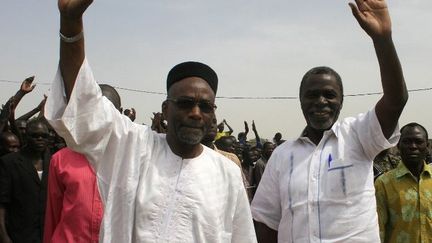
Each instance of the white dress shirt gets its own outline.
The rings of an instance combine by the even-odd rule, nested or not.
[[[123,243],[135,242],[256,242],[254,230],[247,196],[243,186],[240,169],[227,158],[205,147],[198,157],[190,159],[183,159],[173,153],[167,143],[165,136],[153,132],[149,127],[134,123],[127,117],[121,114],[102,94],[94,79],[86,59],[80,70],[68,104],[66,101],[62,79],[59,70],[46,103],[45,115],[55,129],[66,141],[69,147],[78,152],[84,153],[97,172],[98,184],[105,208],[100,237],[101,242]]]
[[[384,137],[374,109],[353,118],[348,118],[334,124],[330,130],[325,131],[320,143],[316,145],[306,137],[301,137],[295,140],[286,141],[275,149],[267,165],[251,206],[254,219],[278,231],[278,242],[347,242],[352,243],[356,242],[373,243],[380,242],[373,179],[372,160],[381,151],[393,146],[397,143],[399,136],[398,127],[389,140]]]

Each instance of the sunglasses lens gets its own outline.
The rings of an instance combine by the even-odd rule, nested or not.
[[[183,109],[192,109],[195,105],[195,101],[193,99],[181,98],[182,99],[177,99],[176,105],[180,108]]]
[[[202,100],[199,104],[200,110],[205,113],[210,113],[214,111],[214,105],[209,102],[203,101]]]
[[[215,111],[216,107],[213,103],[205,100],[201,100],[197,101],[196,100],[192,98],[182,97],[183,98],[174,99],[170,99],[171,101],[175,103],[177,107],[181,109],[188,110],[192,109],[197,105],[198,105],[201,111],[205,113],[210,113]]]

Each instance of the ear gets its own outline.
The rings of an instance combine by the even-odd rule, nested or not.
[[[165,100],[162,104],[162,114],[164,119],[166,119],[167,115],[168,106],[168,102],[166,101]]]

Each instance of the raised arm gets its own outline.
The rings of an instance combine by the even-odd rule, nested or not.
[[[8,121],[10,116],[10,112],[13,105],[14,99],[14,97],[12,97],[5,103],[7,104],[3,105],[0,114],[0,133],[1,133],[8,130]]]
[[[255,122],[254,124],[254,119],[252,122],[252,129],[255,135],[256,145],[256,147],[261,148],[262,148],[262,144],[257,130],[256,127]]]
[[[225,125],[226,125],[229,130],[228,132],[230,136],[233,132],[233,131],[232,127],[228,124],[226,120],[224,119],[223,121]]]
[[[58,0],[58,6],[60,13],[60,57],[59,64],[61,73],[64,81],[66,96],[69,99],[73,89],[77,75],[85,57],[82,15],[93,0]]]
[[[39,117],[43,116],[43,108],[46,102],[47,96],[44,95],[44,97],[42,101],[40,102],[38,106],[28,112],[16,119],[17,120],[28,120],[32,117],[39,112]]]
[[[19,105],[18,104],[25,95],[31,92],[32,92],[36,85],[31,83],[34,81],[35,76],[31,76],[31,77],[26,78],[22,83],[19,90],[16,93],[14,97],[15,106]]]
[[[408,98],[408,94],[405,83],[402,70],[392,38],[391,20],[385,0],[355,0],[356,4],[349,3],[355,18],[368,35],[372,38],[380,68],[382,86],[383,88],[383,96],[376,105],[375,110],[383,133],[386,138],[389,138],[393,132],[398,122],[400,116]]]

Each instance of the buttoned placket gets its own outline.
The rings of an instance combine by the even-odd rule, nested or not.
[[[162,220],[160,223],[160,231],[159,229],[161,239],[164,240],[169,241],[170,233],[173,226],[173,214],[175,214],[175,210],[178,203],[179,199],[178,193],[180,192],[180,188],[182,175],[182,171],[184,164],[184,159],[178,158],[176,160],[180,166],[176,168],[173,172],[174,175],[171,180],[169,184],[169,191],[167,200],[169,204],[163,210],[163,215]]]
[[[315,148],[309,161],[308,189],[308,210],[309,230],[311,239],[308,239],[312,242],[316,241],[321,242],[322,233],[321,230],[322,224],[321,226],[320,203],[320,195],[321,185],[320,178],[324,168],[322,161],[326,158],[323,154],[323,151],[330,137],[331,131],[325,131],[321,140],[319,144],[315,146]],[[310,140],[308,141],[313,144]]]

